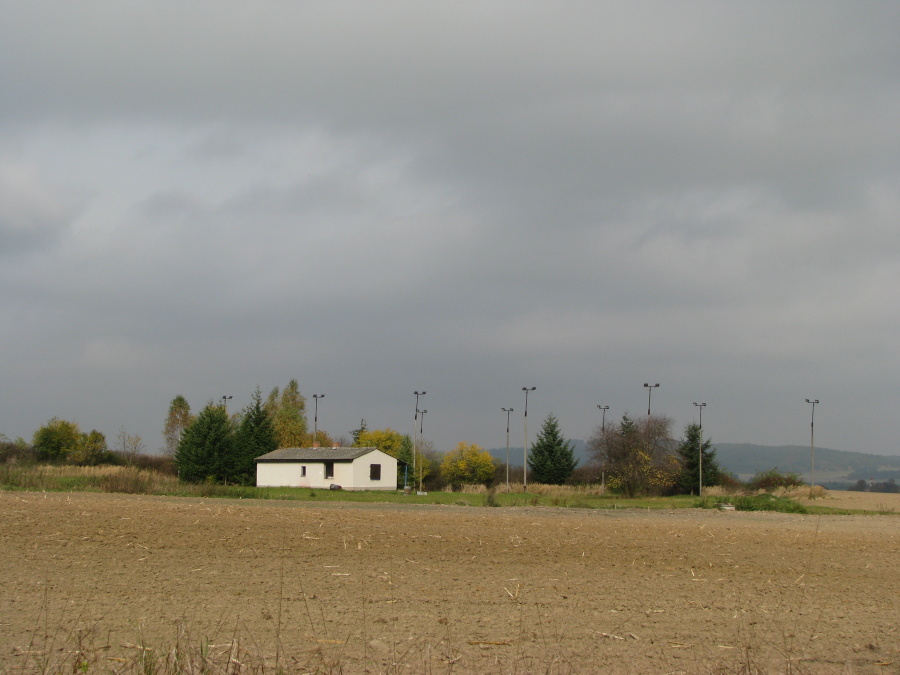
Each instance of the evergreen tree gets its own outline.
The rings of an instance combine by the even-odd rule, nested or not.
[[[188,482],[226,482],[230,480],[234,464],[234,433],[233,426],[224,407],[210,401],[191,425],[183,431],[175,456],[179,479]]]
[[[256,468],[254,459],[262,455],[275,450],[278,446],[273,423],[262,402],[261,392],[258,387],[252,396],[252,403],[245,408],[241,417],[241,421],[235,433],[234,446],[234,462],[231,474],[231,480],[246,485],[255,485]]]
[[[354,442],[354,446],[359,447],[360,445],[359,441],[360,439],[360,435],[368,429],[367,424],[365,419],[363,418],[360,423],[360,426],[350,432]]]
[[[699,490],[700,464],[700,454],[701,430],[699,424],[691,423],[685,427],[684,438],[677,447],[677,452],[682,462],[682,469],[679,475],[675,486],[678,492],[684,494],[692,494]],[[720,470],[715,459],[716,451],[711,448],[711,439],[707,438],[702,440],[702,483],[703,487],[718,485],[720,481]]]
[[[574,459],[572,443],[564,439],[559,428],[558,421],[554,415],[550,414],[545,420],[534,444],[529,450],[528,465],[532,473],[533,482],[548,484],[563,484],[569,477],[579,462]]]

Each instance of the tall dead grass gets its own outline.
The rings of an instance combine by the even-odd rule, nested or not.
[[[718,497],[751,496],[762,494],[770,494],[777,498],[798,499],[821,499],[829,497],[829,493],[823,486],[802,486],[780,487],[768,492],[764,490],[755,490],[728,488],[718,486],[704,487],[703,492],[704,497]]]
[[[6,464],[0,466],[0,485],[7,488],[37,491],[80,490],[136,494],[150,494],[177,489],[179,479],[156,471],[129,466],[117,466],[105,465],[92,467],[86,466],[56,465],[28,465]]]

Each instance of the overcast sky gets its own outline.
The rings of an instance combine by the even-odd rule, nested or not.
[[[182,393],[196,410],[228,393],[232,410],[296,377],[304,395],[320,394],[319,427],[345,437],[361,421],[412,433],[416,390],[426,390],[424,434],[443,452],[462,440],[493,448],[505,445],[506,407],[514,407],[512,444],[522,446],[524,387],[529,386],[529,434],[552,411],[568,438],[587,438],[601,419],[596,405],[610,405],[608,420],[647,413],[647,382],[655,383],[652,412],[672,416],[678,436],[704,401],[703,428],[718,442],[809,444],[810,398],[816,398],[816,446],[896,455],[900,398],[900,3],[894,2],[409,2],[55,2],[0,0],[0,434],[26,437],[55,415],[104,432],[111,441],[123,425],[157,451],[169,402]]]

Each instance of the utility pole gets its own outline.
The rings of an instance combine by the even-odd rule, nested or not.
[[[509,466],[510,460],[510,443],[509,439],[510,429],[510,415],[513,410],[512,408],[502,408],[503,411],[507,413],[506,442],[506,475],[507,493],[511,492],[510,491]]]
[[[414,432],[413,437],[413,477],[415,482],[417,474],[416,458],[417,452],[417,433],[419,409],[418,406],[420,396],[424,396],[427,392],[423,391],[413,391],[416,398],[415,409],[414,424],[413,428]]]
[[[527,492],[527,477],[528,441],[527,422],[528,400],[528,396],[529,392],[536,390],[536,387],[523,387],[522,389],[525,393],[524,426],[524,439],[523,456],[524,460],[523,467],[523,492]]]
[[[702,497],[703,480],[702,479],[702,455],[703,451],[702,430],[702,410],[707,404],[704,402],[699,404],[695,402],[692,404],[699,409],[699,446],[698,450],[699,464],[699,483],[698,496]]]
[[[652,389],[660,387],[660,384],[658,383],[651,385],[648,383],[644,383],[643,387],[648,388],[648,412],[647,414],[649,419],[651,415],[650,400],[651,402]]]
[[[312,394],[315,402],[314,409],[314,431],[312,447],[318,447],[317,426],[317,413],[318,401],[320,398],[324,398],[324,395]]]
[[[597,405],[598,409],[602,410],[602,420],[601,431],[605,432],[605,418],[606,412],[609,408],[608,404],[604,406],[602,405]]]
[[[419,439],[423,438],[423,427],[425,414],[429,411],[426,409],[424,409],[420,411],[419,410],[420,418]],[[419,465],[420,474],[419,479],[419,491],[421,491],[423,482],[424,474],[424,462]]]
[[[819,403],[818,399],[811,400],[807,398],[806,402],[812,405],[811,420],[810,442],[811,456],[810,487],[810,495],[812,498],[812,489],[814,485],[814,419],[815,405]]]

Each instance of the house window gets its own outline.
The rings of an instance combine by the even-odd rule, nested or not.
[[[307,467],[304,465],[302,465],[301,468],[301,477],[306,477],[307,473]]]
[[[370,464],[370,480],[376,481],[381,479],[381,464]]]
[[[327,480],[334,477],[334,461],[324,461],[324,470],[325,474],[324,476]]]

